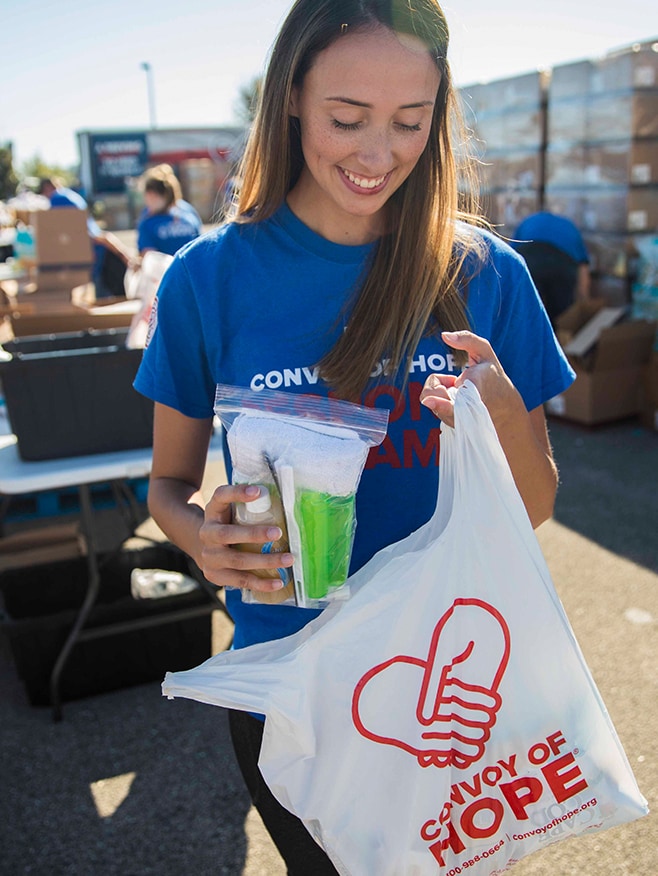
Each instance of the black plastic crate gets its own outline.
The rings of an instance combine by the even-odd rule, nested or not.
[[[211,656],[211,614],[213,606],[203,589],[173,596],[149,600],[134,600],[130,594],[130,574],[133,567],[161,568],[190,574],[193,570],[183,555],[164,546],[124,552],[101,564],[101,593],[85,627],[90,629],[141,619],[156,625],[113,633],[76,643],[64,668],[60,681],[60,697],[65,701],[162,679],[166,672],[192,668]],[[2,627],[10,645],[17,671],[24,685],[32,705],[50,705],[49,682],[53,666],[74,622],[86,588],[87,565],[85,558],[2,573],[0,579],[5,615]],[[192,616],[180,618],[173,613],[188,611]]]
[[[52,459],[149,447],[152,443],[153,403],[137,392],[132,386],[143,351],[111,346],[107,347],[86,347],[15,354],[11,359],[0,363],[0,374],[11,430],[16,434],[19,454],[26,461]]]
[[[3,343],[3,349],[12,354],[40,353],[75,349],[113,347],[125,346],[130,329],[126,327],[103,330],[90,330],[71,332],[36,335],[14,338]]]

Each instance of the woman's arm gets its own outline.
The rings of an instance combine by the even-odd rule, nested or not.
[[[591,296],[591,284],[590,265],[587,263],[580,263],[578,267],[576,287],[576,300],[588,300]]]
[[[149,487],[148,506],[152,517],[168,538],[195,560],[208,581],[219,586],[243,587],[265,591],[276,590],[283,586],[280,578],[264,579],[252,574],[249,570],[291,566],[294,558],[289,554],[263,555],[238,551],[232,545],[249,542],[264,544],[282,537],[278,527],[275,532],[266,526],[239,526],[232,524],[232,506],[234,502],[247,502],[260,496],[260,489],[256,486],[219,486],[206,506],[201,491],[201,487],[212,427],[212,420],[190,418],[169,407],[155,403],[153,461]]]
[[[461,385],[467,378],[475,384],[489,412],[518,489],[534,528],[552,516],[558,481],[558,477],[549,440],[542,406],[528,412],[520,395],[503,370],[488,341],[468,331],[453,333],[444,333],[443,338],[452,347],[469,352],[469,367],[458,377],[434,374],[429,377],[421,394],[421,401],[448,425],[454,425],[453,404],[448,395],[447,387]]]

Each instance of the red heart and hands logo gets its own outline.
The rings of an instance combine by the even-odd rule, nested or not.
[[[353,723],[363,736],[375,742],[398,747],[414,755],[421,766],[468,768],[482,757],[502,702],[498,689],[509,660],[511,635],[501,612],[480,599],[456,599],[436,624],[426,658],[400,655],[374,666],[362,677],[355,688],[352,704]]]

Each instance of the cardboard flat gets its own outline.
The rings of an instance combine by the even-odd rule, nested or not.
[[[56,525],[13,534],[0,539],[0,572],[81,557],[86,555],[86,544],[77,523]]]
[[[17,312],[12,310],[9,315],[12,330],[14,337],[79,331],[89,329],[103,329],[125,327],[129,327],[133,318],[133,314],[129,312],[112,312],[111,309],[79,307],[65,304],[60,307],[45,308],[29,312],[21,311]]]
[[[621,319],[626,311],[626,307],[602,307],[568,343],[564,348],[567,355],[576,356],[584,356],[596,344],[603,330],[612,326]]]
[[[597,313],[604,307],[604,302],[596,299],[592,299],[584,301],[577,301],[565,311],[556,318],[556,333],[558,340],[563,348],[569,343],[580,329]]]

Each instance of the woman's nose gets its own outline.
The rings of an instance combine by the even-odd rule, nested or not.
[[[370,129],[365,131],[358,152],[358,157],[368,171],[373,174],[387,172],[391,169],[392,161],[392,148],[390,135],[387,131],[379,129]]]

